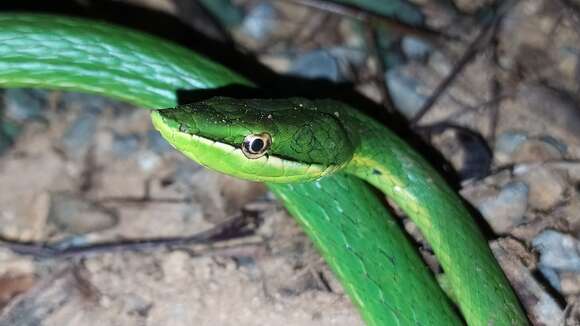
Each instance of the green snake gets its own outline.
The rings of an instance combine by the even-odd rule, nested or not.
[[[527,325],[528,321],[515,295],[477,226],[459,197],[429,165],[408,145],[382,125],[345,104],[329,100],[281,99],[235,99],[218,97],[186,105],[178,105],[176,91],[217,88],[236,84],[255,86],[251,81],[196,53],[167,41],[129,29],[104,23],[59,16],[9,13],[0,15],[0,87],[29,87],[87,92],[107,96],[150,109],[169,109],[152,111],[153,124],[175,148],[207,167],[241,178],[266,182],[304,229],[338,277],[368,325],[459,325],[466,322],[471,325]],[[441,289],[395,220],[366,182],[378,188],[400,207],[418,226],[433,249],[443,269],[457,307]]]

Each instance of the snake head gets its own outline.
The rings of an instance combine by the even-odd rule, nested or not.
[[[190,158],[207,167],[229,175],[255,181],[287,183],[292,182],[304,182],[314,180],[337,170],[349,161],[353,154],[353,147],[342,124],[335,116],[316,109],[315,102],[301,99],[268,100],[260,99],[252,100],[217,97],[204,101],[152,112],[152,120],[155,127],[170,144]]]

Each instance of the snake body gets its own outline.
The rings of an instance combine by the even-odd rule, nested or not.
[[[332,152],[309,154],[321,170],[311,169],[301,177],[299,165],[293,173],[294,179],[267,179],[269,186],[303,227],[339,278],[366,322],[373,325],[449,325],[462,324],[464,319],[469,325],[526,325],[527,320],[512,290],[482,236],[459,198],[421,157],[395,135],[378,123],[346,105],[331,101],[307,101],[298,99],[272,101],[272,106],[301,107],[300,115],[317,110],[323,115],[321,120],[337,124],[338,132],[346,135],[345,151],[333,156]],[[27,14],[2,14],[0,18],[0,87],[32,87],[87,92],[108,96],[151,109],[177,107],[176,91],[220,87],[234,84],[253,85],[250,81],[194,52],[160,39],[113,25],[65,17]],[[449,281],[463,317],[459,316],[392,217],[387,212],[363,179],[380,189],[400,206],[417,224],[433,248]],[[178,121],[169,118],[190,109],[179,106],[172,110],[153,112],[154,121],[170,143],[187,154],[192,152],[192,143],[178,138],[190,131],[182,127],[193,120],[181,115]],[[262,171],[262,175],[276,176],[281,172],[251,167],[256,162],[249,162],[250,169]],[[248,121],[234,118],[229,120],[233,128]],[[215,166],[215,160],[203,164],[231,173]],[[300,183],[283,182],[314,180],[328,174],[317,181]],[[252,104],[258,113],[262,104]],[[275,135],[272,145],[280,143]],[[244,175],[249,179],[256,179],[251,175]],[[274,121],[283,121],[277,116]],[[231,100],[215,99],[222,102]]]

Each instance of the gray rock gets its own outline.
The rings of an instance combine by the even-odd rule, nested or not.
[[[509,131],[500,134],[497,137],[494,150],[496,157],[500,156],[505,157],[509,157],[518,149],[520,145],[528,139],[528,135],[524,132],[514,131]]]
[[[338,60],[327,50],[316,50],[314,51],[303,54],[296,58],[291,67],[289,73],[298,76],[313,79],[326,79],[337,82],[344,79],[341,73]]]
[[[501,234],[506,233],[514,227],[522,222],[527,208],[529,188],[524,182],[512,182],[504,186],[496,196],[487,199],[481,202],[478,206],[480,212],[496,233]]]
[[[533,84],[521,87],[518,95],[518,99],[526,109],[526,112],[537,119],[550,134],[556,137],[575,144],[580,144],[580,134],[578,127],[580,124],[580,111],[577,102],[572,95],[563,90],[544,86],[544,85]]]
[[[561,291],[561,287],[560,278],[558,274],[554,269],[544,266],[540,266],[539,269],[540,272],[548,282],[552,288],[556,289],[557,291]]]
[[[22,130],[22,126],[18,124],[12,123],[9,121],[0,121],[0,155],[4,153],[8,149],[12,146],[14,140]]]
[[[426,96],[422,95],[418,92],[419,84],[416,80],[404,75],[399,67],[397,68],[389,69],[386,73],[385,77],[390,95],[396,107],[405,117],[410,118],[416,115],[424,104],[427,98]]]
[[[565,296],[572,295],[578,295],[580,292],[580,273],[568,272],[562,272],[559,276],[561,288],[557,290]]]
[[[106,108],[113,109],[116,115],[127,114],[131,114],[133,110],[126,110],[129,106],[128,104],[121,102],[102,96],[98,96],[90,94],[80,93],[74,93],[64,92],[60,98],[58,105],[61,109],[65,110],[73,107],[80,110],[85,113],[99,114]]]
[[[149,172],[153,171],[156,167],[158,167],[161,161],[161,159],[159,155],[151,151],[141,151],[135,157],[138,163],[141,170],[141,171],[145,172]]]
[[[553,269],[559,272],[580,272],[580,241],[569,235],[552,230],[545,230],[532,240],[532,244],[536,250],[540,252],[539,266]]]
[[[154,152],[158,154],[164,154],[173,150],[173,147],[162,137],[160,133],[154,130],[149,130],[146,135],[148,148]]]
[[[241,29],[244,33],[257,40],[261,41],[269,37],[276,24],[276,12],[272,4],[266,1],[263,1],[251,9],[243,21]]]
[[[505,245],[511,240],[502,239],[504,240],[493,241],[490,246],[496,258],[518,293],[523,305],[532,318],[540,325],[563,325],[562,321],[564,320],[565,316],[564,312],[556,300],[548,293],[543,285],[539,283],[526,267],[507,250],[510,247]]]
[[[552,161],[561,159],[565,153],[561,151],[562,146],[557,146],[552,142],[547,142],[542,139],[528,139],[521,144],[512,154],[510,160],[512,162],[520,163],[531,162]]]
[[[126,159],[132,155],[139,150],[140,144],[140,139],[137,135],[133,134],[125,135],[121,135],[115,134],[113,140],[112,146],[112,150],[113,154],[120,158]]]
[[[75,119],[65,132],[61,141],[64,149],[70,157],[76,158],[80,158],[87,152],[89,147],[93,140],[97,125],[97,119],[95,115],[89,112],[84,112]]]
[[[48,216],[48,223],[61,232],[77,234],[83,234],[108,229],[114,226],[118,223],[118,215],[112,210],[101,207],[76,195],[62,192],[51,193],[50,208]]]
[[[432,50],[431,45],[427,43],[420,39],[410,36],[408,36],[403,38],[401,46],[403,51],[407,57],[411,59],[418,60],[425,60]]]
[[[0,130],[0,155],[2,155],[6,150],[10,148],[12,144],[12,140],[10,137],[6,136],[6,134]]]
[[[568,145],[562,142],[558,139],[549,135],[539,136],[539,140],[551,145],[557,149],[562,155],[566,155],[568,151]]]
[[[499,135],[496,142],[494,150],[496,161],[500,164],[533,162],[553,160],[561,159],[567,152],[567,145],[550,136],[529,137],[527,133],[518,131],[508,131]]]
[[[538,166],[519,165],[515,167],[514,171],[519,180],[526,182],[529,187],[529,206],[541,210],[548,210],[563,200],[564,195],[567,183],[564,177],[560,174],[542,165]]]
[[[5,113],[6,117],[15,122],[23,122],[29,120],[38,119],[43,116],[43,112],[48,105],[47,95],[47,91],[31,89],[8,89],[4,91],[4,97]]]

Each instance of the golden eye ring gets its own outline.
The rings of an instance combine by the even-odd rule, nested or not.
[[[241,147],[242,151],[247,158],[252,159],[256,159],[266,154],[272,143],[272,138],[270,134],[263,132],[265,133],[253,134],[247,135],[244,139]]]

